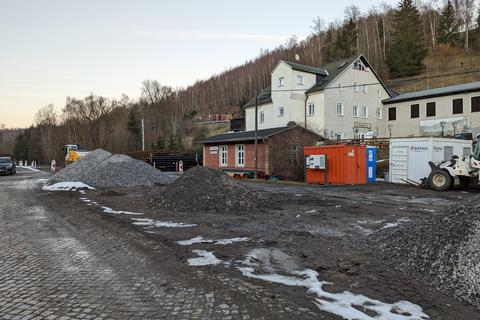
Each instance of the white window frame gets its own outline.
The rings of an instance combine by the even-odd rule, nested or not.
[[[339,116],[344,116],[344,107],[343,103],[337,103],[336,108],[336,115]],[[339,106],[340,108],[340,114],[339,111]]]
[[[341,92],[342,90],[342,86],[340,82],[338,85],[338,91]]]
[[[361,111],[361,117],[364,119],[368,119],[368,106],[362,106]]]
[[[235,166],[238,167],[244,167],[245,165],[245,145],[243,144],[239,144],[235,145]]]
[[[376,118],[377,120],[381,120],[382,118],[382,112],[383,112],[382,108],[377,108],[376,111]]]
[[[304,83],[304,79],[303,75],[297,75],[297,83],[298,85],[302,85],[303,87]]]
[[[379,89],[377,89],[377,97],[380,98],[381,98],[381,90]]]
[[[285,113],[285,111],[284,107],[278,107],[277,110],[277,116],[279,117],[283,117]]]
[[[363,93],[367,94],[368,92],[368,85],[367,84],[363,84]]]
[[[358,105],[354,105],[353,107],[353,111],[352,111],[354,119],[355,118],[359,118],[359,107]]]
[[[265,115],[264,111],[260,111],[259,114],[259,124],[264,124],[265,122]]]
[[[278,80],[278,87],[282,87],[286,84],[284,82],[284,77],[279,77]]]
[[[228,166],[228,146],[226,145],[220,145],[219,148],[219,163],[220,167],[224,167]]]
[[[315,104],[313,103],[309,103],[308,106],[308,116],[312,116],[315,115]]]
[[[358,60],[355,60],[353,64],[353,68],[357,70],[366,71],[366,68],[362,61],[360,59],[356,59]]]
[[[359,92],[358,83],[356,82],[354,82],[354,92],[357,93]]]

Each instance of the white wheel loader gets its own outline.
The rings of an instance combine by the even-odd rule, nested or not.
[[[428,186],[434,190],[441,191],[447,191],[453,186],[456,180],[458,180],[460,187],[465,188],[471,183],[478,184],[480,169],[480,144],[477,135],[477,142],[475,145],[474,151],[472,155],[463,157],[453,156],[451,160],[446,161],[437,165],[432,162],[428,162],[432,170],[427,180]]]

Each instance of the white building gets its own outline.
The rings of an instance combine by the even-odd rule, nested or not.
[[[480,82],[470,83],[403,94],[384,100],[384,116],[387,126],[387,130],[390,129],[392,137],[435,136],[442,135],[452,135],[464,132],[472,133],[474,138],[480,131]]]
[[[379,136],[387,136],[387,128],[384,119],[382,100],[392,97],[390,93],[363,55],[357,56],[316,68],[282,60],[276,65],[271,74],[271,86],[260,93],[257,98],[258,112],[258,130],[285,126],[292,121],[327,138],[347,139],[375,134]],[[246,118],[246,131],[255,130],[255,97],[244,106]]]

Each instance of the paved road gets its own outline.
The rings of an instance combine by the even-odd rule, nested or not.
[[[307,300],[289,301],[275,298],[271,288],[259,286],[241,277],[229,277],[225,273],[205,271],[201,268],[189,268],[175,256],[175,251],[166,244],[150,241],[145,235],[119,221],[100,213],[94,214],[91,208],[79,205],[78,194],[67,196],[41,191],[39,178],[45,177],[40,173],[20,170],[16,177],[0,176],[0,319],[269,319],[318,318],[320,312]],[[339,319],[327,315],[326,319]]]

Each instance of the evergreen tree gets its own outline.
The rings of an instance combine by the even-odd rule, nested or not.
[[[437,34],[437,39],[439,43],[443,43],[448,44],[454,46],[458,45],[459,37],[459,28],[458,21],[456,17],[455,9],[450,0],[448,0],[445,5],[442,11],[440,19],[439,26]]]
[[[137,113],[135,109],[131,108],[128,115],[127,128],[131,136],[132,140],[132,146],[135,150],[136,149],[140,147],[141,139],[141,129]]]
[[[337,45],[339,53],[341,58],[351,57],[357,53],[357,42],[358,34],[357,23],[354,19],[350,18],[344,25],[341,32],[339,37],[337,39]]]
[[[422,22],[418,11],[411,0],[402,0],[398,9],[393,19],[391,41],[387,49],[386,62],[392,76],[407,76],[419,73],[424,67],[423,60],[427,54],[427,50],[424,46],[424,38]]]

